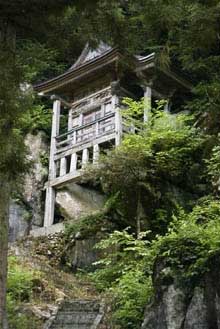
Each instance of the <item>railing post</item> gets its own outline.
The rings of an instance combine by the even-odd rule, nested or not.
[[[70,173],[71,172],[73,172],[77,170],[77,158],[78,158],[76,153],[73,153],[71,156]]]
[[[77,134],[76,129],[73,133],[73,144],[76,144],[76,132]]]
[[[95,127],[95,136],[97,137],[99,134],[99,122],[96,122]]]
[[[164,110],[167,114],[168,113],[170,112],[169,107],[170,103],[169,105],[169,100],[167,100],[166,104],[164,106]]]
[[[79,126],[82,126],[83,124],[83,116],[82,112],[79,116]]]
[[[73,125],[72,114],[72,109],[69,109],[68,116],[68,132],[72,129]],[[67,137],[67,139],[71,139],[72,138],[72,134],[68,134]]]
[[[93,147],[93,164],[97,164],[98,160],[99,160],[100,148],[98,144],[95,144]]]
[[[60,176],[62,176],[66,175],[67,169],[67,161],[65,157],[63,158],[61,158],[60,163]]]
[[[89,150],[88,149],[84,149],[82,155],[82,168],[84,168],[89,161]]]
[[[118,106],[118,98],[115,94],[112,99],[112,105],[115,112],[115,131],[116,135],[115,142],[116,146],[120,145],[121,144],[122,136],[122,120],[120,110]]]
[[[149,118],[149,114],[151,110],[152,104],[152,90],[150,86],[146,86],[148,87],[145,87],[144,98],[144,120],[145,124],[147,122]]]

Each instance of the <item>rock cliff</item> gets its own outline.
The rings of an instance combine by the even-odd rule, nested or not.
[[[24,182],[21,192],[12,200],[10,208],[10,216],[9,220],[10,230],[10,242],[15,241],[16,237],[23,234],[25,232],[27,233],[31,228],[40,226],[42,225],[44,208],[44,191],[43,187],[47,176],[47,168],[44,163],[47,157],[48,151],[48,146],[46,142],[45,136],[43,132],[39,132],[35,135],[29,133],[26,137],[25,142],[29,150],[29,154],[28,157],[32,164],[30,171],[26,176]]]
[[[188,285],[183,285],[175,279],[171,280],[171,277],[167,282],[167,278],[162,277],[165,269],[158,265],[155,268],[153,279],[155,291],[155,300],[146,308],[144,321],[142,325],[142,329],[220,329],[220,271],[219,269],[220,261],[215,259],[212,264],[209,271],[198,279],[187,286]]]

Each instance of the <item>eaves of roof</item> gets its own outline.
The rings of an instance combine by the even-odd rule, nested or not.
[[[81,65],[79,65],[75,67],[56,77],[41,83],[34,85],[34,90],[38,92],[46,93],[63,86],[70,83],[78,80],[82,78],[88,74],[93,72],[94,71],[98,70],[103,67],[110,64],[118,59],[121,55],[116,48],[107,51],[101,55],[92,59]]]
[[[162,73],[169,77],[174,81],[181,85],[185,88],[192,91],[193,85],[189,80],[184,78],[175,71],[175,68],[169,69],[164,69],[158,66],[156,66],[155,61],[155,53],[150,54],[150,55],[142,57],[138,57],[137,60],[136,72],[142,72],[150,68],[151,67],[155,67],[155,68],[157,71]]]

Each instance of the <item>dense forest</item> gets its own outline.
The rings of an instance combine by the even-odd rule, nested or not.
[[[63,236],[58,238],[59,248],[64,252],[50,258],[51,265],[63,270],[64,275],[75,276],[92,284],[108,305],[106,328],[124,328],[167,329],[220,328],[219,298],[220,224],[220,144],[219,136],[220,130],[220,3],[216,0],[175,0],[132,0],[61,0],[57,1],[25,0],[7,2],[0,0],[0,187],[0,329],[43,328],[38,322],[31,327],[27,314],[16,316],[18,305],[31,300],[34,287],[39,280],[39,273],[26,269],[12,257],[8,257],[8,215],[10,199],[22,186],[24,177],[31,168],[25,137],[29,132],[44,131],[49,141],[52,111],[50,100],[39,97],[33,90],[32,86],[62,73],[70,67],[78,57],[87,42],[94,49],[101,41],[119,49],[129,61],[132,55],[156,54],[157,65],[163,70],[173,67],[192,84],[191,93],[176,101],[174,114],[163,111],[166,100],[156,102],[149,115],[147,123],[141,124],[138,119],[144,112],[144,102],[125,98],[126,110],[122,113],[127,122],[139,128],[139,133],[125,136],[121,145],[100,158],[100,166],[89,166],[85,172],[86,182],[107,195],[106,204],[100,212],[83,217],[78,224],[67,224]],[[66,248],[76,234],[87,237],[101,232],[106,232],[96,246],[100,256],[92,270],[76,274],[64,255]],[[177,304],[185,310],[196,297],[200,304],[195,302],[192,314],[185,317],[184,323],[173,313]],[[165,320],[164,309],[170,303],[171,321]],[[173,304],[166,294],[171,285],[174,289]],[[9,265],[7,302],[6,295],[7,262]],[[199,322],[194,322],[199,313],[206,314]],[[42,247],[46,242],[42,239]]]

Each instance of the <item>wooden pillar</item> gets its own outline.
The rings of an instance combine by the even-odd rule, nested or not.
[[[99,122],[96,122],[95,127],[95,136],[98,136],[99,134]]]
[[[66,175],[67,171],[67,162],[66,157],[62,158],[61,157],[60,164],[60,176],[62,176]]]
[[[82,155],[82,168],[84,168],[89,161],[89,150],[88,149],[84,149]]]
[[[54,159],[54,155],[56,151],[56,138],[59,134],[60,118],[60,113],[61,103],[59,100],[55,100],[53,106],[52,128],[51,137],[50,153],[49,170],[49,180],[50,180],[56,177],[56,167]]]
[[[50,181],[56,178],[56,166],[55,162],[54,157],[56,150],[56,136],[59,136],[60,114],[61,103],[59,100],[55,100],[53,104],[52,128],[51,135],[50,155],[49,162],[49,175],[48,180]],[[53,224],[54,220],[55,200],[55,189],[49,186],[46,190],[45,210],[44,219],[44,226],[47,227]]]
[[[79,126],[82,126],[83,124],[83,116],[82,112],[79,116]]]
[[[122,136],[122,119],[119,107],[118,106],[118,98],[115,94],[112,98],[112,106],[114,110],[115,114],[115,131],[116,135],[115,142],[116,146],[120,145],[121,144]]]
[[[77,158],[78,158],[76,153],[73,153],[71,156],[70,173],[71,172],[73,172],[77,170]]]
[[[70,131],[71,130],[73,126],[72,115],[72,109],[69,109],[68,116],[68,131]]]
[[[150,110],[151,112],[152,102],[152,91],[151,87],[147,86],[146,88],[145,86],[144,99],[144,122],[147,122],[149,118]]]
[[[71,130],[73,126],[72,113],[72,109],[69,109],[68,116],[68,131],[70,131]],[[68,137],[66,138],[71,139],[72,138],[72,134],[68,134]]]
[[[44,215],[44,227],[47,227],[53,225],[54,221],[55,202],[55,189],[51,187],[47,187],[46,192],[45,212]]]
[[[77,132],[75,130],[73,133],[73,144],[76,144],[76,136]]]
[[[97,163],[99,159],[100,152],[100,148],[98,144],[95,144],[93,147],[93,164],[97,164]]]
[[[164,111],[167,113],[171,112],[169,110],[169,101],[168,99],[164,107]]]

